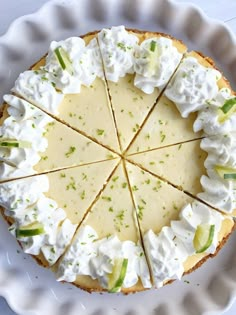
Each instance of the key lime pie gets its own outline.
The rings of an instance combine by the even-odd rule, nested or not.
[[[33,256],[42,265],[53,270],[58,281],[70,282],[87,291],[101,291],[130,293],[164,285],[199,267],[207,258],[217,253],[234,229],[236,164],[236,98],[228,82],[216,68],[211,60],[196,52],[189,52],[182,42],[166,34],[127,30],[121,25],[85,35],[51,43],[48,53],[30,69],[20,74],[16,81],[11,94],[5,95],[2,109],[0,133],[0,202],[2,215],[10,224],[9,231],[15,236],[25,252]]]

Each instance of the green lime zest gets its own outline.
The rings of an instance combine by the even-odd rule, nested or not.
[[[34,222],[25,226],[22,226],[16,229],[16,236],[17,238],[28,237],[34,236],[42,234],[46,233],[45,232],[43,224],[38,222]]]
[[[202,253],[206,251],[211,245],[212,244],[215,232],[215,225],[203,224],[202,224],[197,227],[193,241],[193,244],[196,251],[196,253]]]
[[[122,259],[118,259],[116,260],[111,274],[109,275],[108,288],[109,293],[114,293],[119,292],[121,288],[125,278],[127,270],[128,264],[128,259],[126,258]]]

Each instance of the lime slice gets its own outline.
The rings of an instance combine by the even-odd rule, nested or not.
[[[71,61],[68,55],[64,49],[60,46],[54,50],[54,52],[60,65],[62,69],[67,71],[70,75],[73,75],[73,69]]]
[[[117,259],[115,262],[112,272],[109,276],[108,286],[108,290],[110,293],[114,293],[119,292],[121,288],[124,281],[127,270],[128,263],[128,259],[124,258],[126,259]]]
[[[35,222],[30,224],[29,225],[20,227],[16,229],[16,237],[18,238],[25,237],[29,237],[39,235],[45,233],[44,228],[42,224],[43,223]]]
[[[149,63],[148,68],[150,76],[151,75],[155,74],[155,70],[158,65],[159,51],[157,42],[153,41],[152,40],[150,44],[149,57]]]
[[[235,180],[236,178],[236,169],[224,166],[218,165],[216,165],[215,168],[215,170],[221,178],[231,180]]]
[[[1,139],[0,142],[0,147],[15,148],[31,148],[31,143],[27,141],[16,140],[8,139]]]
[[[150,44],[150,51],[154,52],[156,48],[157,43],[156,42],[152,40]]]
[[[196,230],[193,242],[196,253],[202,253],[206,251],[211,245],[213,241],[215,230],[215,225],[203,224],[198,226]]]
[[[224,123],[226,120],[230,118],[230,116],[236,112],[236,97],[233,98],[228,100],[227,99],[223,106],[219,108],[218,113],[218,120],[220,123]]]

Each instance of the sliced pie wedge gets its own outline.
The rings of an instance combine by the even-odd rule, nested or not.
[[[213,254],[223,246],[225,241],[232,232],[234,225],[233,219],[227,216],[223,216],[217,211],[191,198],[181,191],[160,180],[136,166],[126,162],[126,165],[138,216],[145,250],[151,268],[153,281],[156,287],[160,287],[172,280],[176,279],[180,279],[183,274],[191,271],[198,267],[206,258]],[[196,246],[196,238],[202,246]],[[205,230],[210,225],[209,233]]]
[[[201,139],[192,141],[163,148],[153,150],[129,156],[128,159],[138,165],[148,170],[152,173],[162,178],[184,190],[194,195],[195,195],[203,191],[200,183],[201,176],[206,174],[204,163],[207,156],[206,152],[202,151],[200,148]]]
[[[193,128],[193,124],[196,118],[196,114],[189,115],[188,119],[182,118],[178,111],[175,104],[171,101],[163,94],[146,121],[143,127],[137,135],[129,148],[127,152],[128,155],[139,152],[141,152],[180,143],[191,140],[200,138],[203,134],[201,132],[197,133],[194,133]]]
[[[2,176],[1,180],[18,177],[24,175],[23,169],[26,168],[26,175],[31,175],[35,173],[41,173],[63,168],[92,163],[117,157],[117,155],[86,137],[72,129],[66,125],[54,119],[38,108],[23,100],[13,95],[6,95],[5,99],[8,103],[4,108],[3,116],[4,120],[0,129],[2,141],[0,145],[0,159],[2,162],[1,168],[8,167],[11,172],[6,178]],[[12,126],[7,125],[12,124]]]
[[[73,37],[65,41],[57,42],[53,42],[47,56],[42,59],[33,66],[31,71],[27,71],[21,74],[17,80],[13,91],[33,104],[54,115],[59,119],[91,138],[119,153],[119,145],[106,85],[103,78],[102,62],[97,44],[96,34],[87,36],[82,39]],[[76,67],[78,73],[74,76],[60,60],[65,54],[69,58],[70,53],[74,60],[72,66]],[[62,49],[63,54],[59,55],[54,52]],[[77,54],[74,55],[73,49],[78,50]]]
[[[106,187],[102,193],[92,206],[87,216],[78,230],[71,245],[57,267],[57,274],[59,279],[69,281],[82,288],[89,291],[102,290],[108,290],[112,292],[120,291],[125,292],[138,291],[150,286],[149,272],[141,245],[135,210],[124,169],[121,163],[115,171],[109,181]],[[132,283],[128,283],[125,276],[126,273],[133,272],[133,278]],[[71,262],[70,268],[68,269],[69,262]]]
[[[160,231],[163,226],[168,226],[170,221],[178,218],[179,212],[185,205],[193,201],[193,199],[181,191],[175,188],[163,181],[138,167],[126,161],[126,166],[131,187],[139,220],[139,224],[143,234],[151,228],[156,233],[160,232]]]
[[[43,175],[39,175],[0,184],[0,191],[1,195],[0,199],[1,211],[2,213],[12,225],[9,229],[18,239],[26,252],[31,254],[45,266],[54,264],[63,253],[71,240],[77,227],[81,222],[84,216],[89,208],[103,188],[119,160],[118,159],[87,165],[81,166]],[[15,191],[19,191],[18,195]]]
[[[98,35],[98,39],[101,51],[109,93],[117,127],[122,151],[126,149],[144,121],[164,87],[167,83],[178,65],[186,48],[180,41],[172,39],[166,35],[158,33],[127,31],[122,27],[114,27],[110,30],[104,30]],[[171,70],[163,69],[163,57],[166,50],[170,49],[172,54],[172,64],[167,66]],[[140,49],[136,53],[134,57],[134,46],[141,43]],[[140,68],[145,69],[146,73],[138,73]],[[158,86],[152,85],[157,77]],[[143,87],[151,85],[150,89]],[[135,68],[136,74],[133,73]],[[119,64],[119,71],[117,68]],[[130,45],[126,44],[130,42]]]
[[[80,223],[84,215],[106,183],[113,170],[120,159],[115,159],[87,165],[86,165],[49,173],[47,175],[49,181],[50,189],[46,194],[46,196],[57,201],[58,205],[65,210],[68,218],[74,223]]]

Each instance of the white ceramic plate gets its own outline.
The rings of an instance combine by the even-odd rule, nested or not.
[[[6,297],[11,307],[20,314],[49,315],[149,315],[204,315],[220,312],[232,303],[236,293],[236,234],[234,233],[227,244],[215,259],[210,260],[194,273],[171,285],[158,290],[154,290],[127,296],[102,294],[89,294],[67,284],[56,283],[53,273],[37,265],[33,259],[22,252],[13,238],[8,232],[5,222],[0,219],[0,294]],[[108,26],[124,24],[128,27],[157,31],[163,31],[171,34],[185,41],[189,47],[199,50],[214,58],[219,66],[230,79],[234,88],[236,84],[236,42],[231,32],[222,24],[208,18],[194,6],[185,4],[179,4],[165,0],[66,0],[48,2],[43,8],[34,14],[20,18],[13,23],[6,34],[0,38],[0,96],[9,91],[19,73],[28,68],[47,51],[50,41],[81,34]]]

